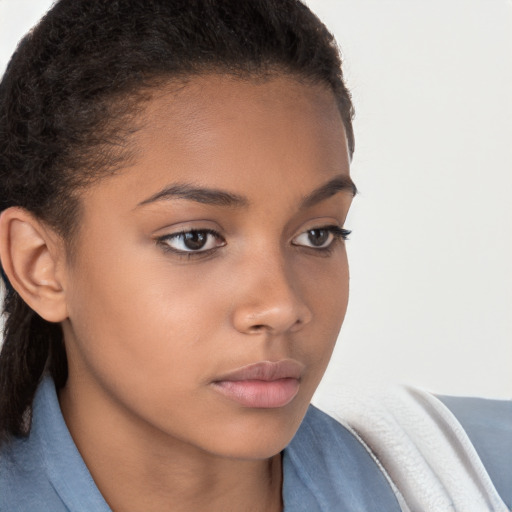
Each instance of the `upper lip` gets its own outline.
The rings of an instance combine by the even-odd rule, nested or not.
[[[215,379],[215,382],[226,381],[235,381],[252,380],[271,381],[288,378],[299,379],[304,369],[303,364],[291,359],[287,359],[276,362],[264,361],[247,365],[227,373]]]

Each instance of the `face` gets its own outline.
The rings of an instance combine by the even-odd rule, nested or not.
[[[131,142],[137,153],[132,166],[90,187],[82,196],[82,216],[73,260],[66,269],[67,320],[63,324],[70,371],[67,387],[74,398],[95,404],[143,435],[151,436],[224,457],[263,458],[277,453],[293,438],[329,360],[346,310],[349,279],[343,227],[353,194],[344,128],[332,93],[320,85],[303,85],[291,78],[277,77],[264,82],[242,81],[220,76],[196,77],[182,89],[157,90],[142,113],[143,125]]]

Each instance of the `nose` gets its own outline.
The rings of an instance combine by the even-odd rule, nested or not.
[[[254,334],[265,332],[275,335],[299,330],[311,321],[312,313],[301,293],[297,277],[279,256],[270,257],[267,252],[265,257],[255,258],[251,265],[245,267],[238,281],[239,287],[233,314],[233,325],[240,332],[247,334]]]

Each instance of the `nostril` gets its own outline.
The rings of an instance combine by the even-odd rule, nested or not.
[[[279,296],[279,300],[274,298],[274,303],[269,303],[272,298],[260,303],[252,304],[243,304],[236,306],[233,315],[233,325],[238,331],[250,334],[261,334],[267,331],[274,334],[284,332],[290,330],[297,331],[310,321],[311,314],[308,308],[294,297],[286,297],[286,301]]]
[[[250,326],[249,330],[253,333],[257,333],[263,331],[269,330],[270,331],[274,330],[271,324],[257,324]],[[302,320],[298,320],[290,327],[295,327],[302,324]]]

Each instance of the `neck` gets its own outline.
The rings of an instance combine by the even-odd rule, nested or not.
[[[281,488],[282,484],[281,453],[264,460],[248,460],[220,457],[179,441],[155,430],[150,431],[144,426],[132,420],[127,422],[120,411],[113,412],[112,406],[97,400],[88,401],[81,393],[80,400],[73,399],[73,386],[69,382],[60,392],[59,398],[63,415],[72,436],[98,488],[113,511],[118,512],[134,512],[144,510],[155,512],[172,510],[176,512],[195,510],[213,512],[231,510],[278,512],[282,510]]]

